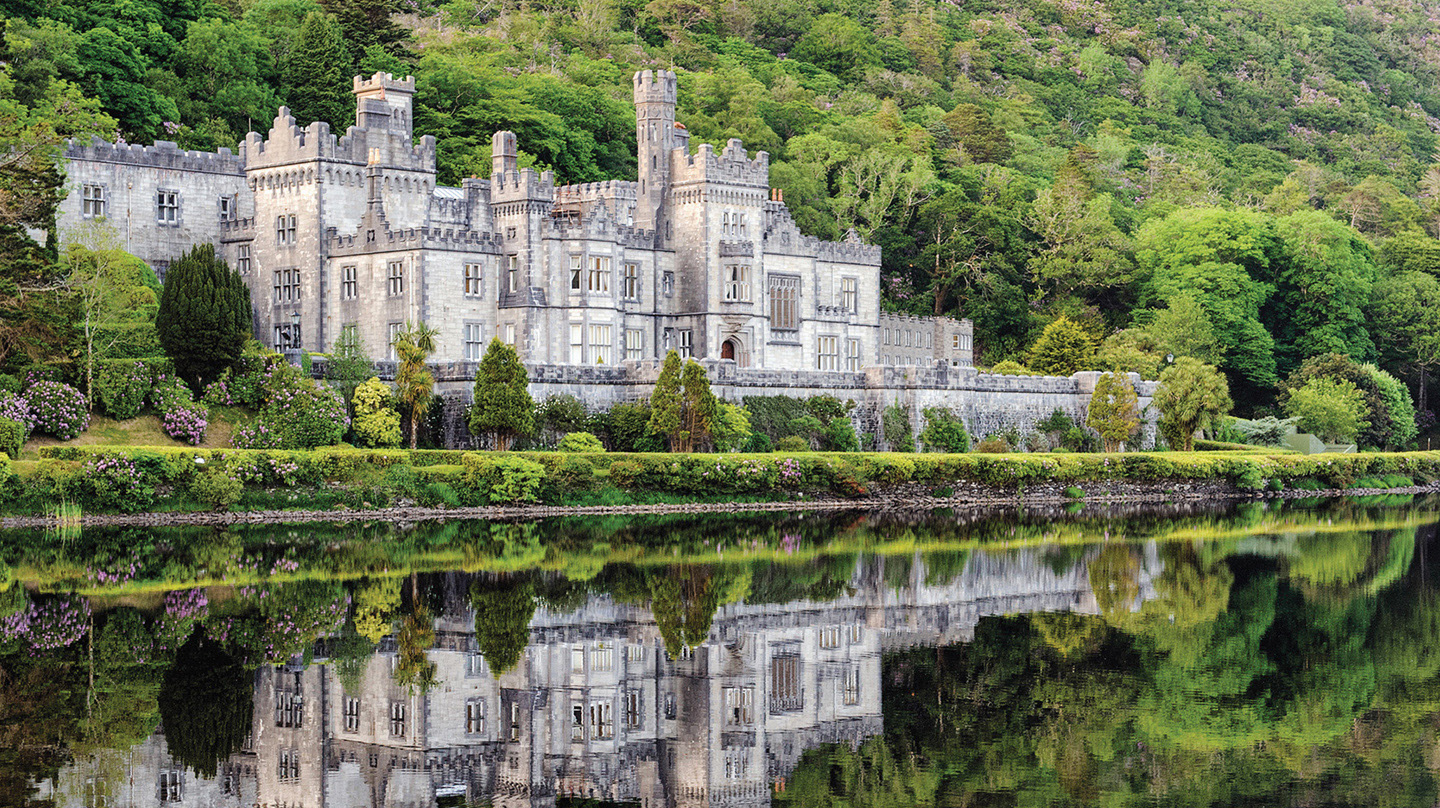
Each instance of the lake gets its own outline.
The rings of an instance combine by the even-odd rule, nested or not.
[[[797,806],[1435,806],[1440,761],[1440,579],[1430,567],[1440,500],[1395,497],[1158,508],[1055,508],[1020,511],[893,513],[832,512],[571,518],[525,523],[466,522],[0,532],[0,804],[74,806]]]

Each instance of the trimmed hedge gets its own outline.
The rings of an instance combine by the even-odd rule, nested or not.
[[[188,486],[199,469],[222,468],[249,486],[282,487],[325,484],[372,486],[391,470],[406,470],[418,486],[444,485],[466,504],[554,502],[606,482],[622,490],[708,497],[731,495],[779,495],[802,492],[828,492],[847,497],[863,497],[876,487],[913,483],[935,488],[969,481],[1010,488],[1053,482],[1069,486],[1096,481],[1225,480],[1244,490],[1295,486],[1300,480],[1313,480],[1325,488],[1345,489],[1362,478],[1412,479],[1422,483],[1440,479],[1440,452],[1303,455],[1226,452],[1087,454],[928,454],[882,453],[712,454],[407,451],[328,448],[314,451],[72,446],[51,446],[39,450],[48,468],[38,473],[55,492],[68,493],[87,491],[81,464],[101,459],[132,460],[147,486]],[[449,502],[450,495],[431,498]]]

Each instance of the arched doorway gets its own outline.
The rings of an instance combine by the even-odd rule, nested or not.
[[[725,340],[722,344],[720,358],[723,360],[737,360],[738,346],[735,340],[732,338]]]

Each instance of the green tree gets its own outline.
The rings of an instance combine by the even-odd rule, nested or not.
[[[497,339],[493,339],[478,369],[474,391],[474,405],[468,418],[471,433],[490,435],[495,450],[506,451],[517,438],[531,435],[534,430],[534,403],[528,391],[528,374],[513,348]]]
[[[1372,327],[1388,365],[1412,371],[1417,379],[1417,407],[1422,413],[1428,410],[1428,379],[1431,370],[1440,364],[1440,281],[1430,274],[1421,272],[1406,272],[1399,275],[1383,279],[1376,284],[1370,310]]]
[[[351,73],[358,72],[363,58],[370,54],[403,55],[411,38],[409,30],[398,24],[393,18],[400,6],[393,0],[321,0],[321,5],[338,21],[342,34],[342,41],[350,45]]]
[[[157,315],[156,326],[161,345],[174,363],[177,373],[196,389],[202,388],[238,359],[245,342],[251,335],[251,303],[249,291],[241,277],[216,255],[213,244],[198,245],[171,265],[166,274]]]
[[[1232,406],[1227,381],[1214,367],[1189,357],[1180,357],[1161,373],[1153,401],[1160,411],[1159,428],[1173,450],[1192,451],[1195,431],[1213,426]]]
[[[413,451],[417,446],[420,425],[433,400],[434,377],[426,365],[426,360],[435,350],[435,338],[437,332],[423,323],[408,324],[394,337],[394,347],[399,363],[396,373],[396,385],[399,402],[408,410],[410,426],[410,447]]]
[[[159,706],[169,755],[203,777],[214,777],[220,762],[239,750],[251,731],[254,684],[253,673],[200,632],[196,632],[177,652],[174,663],[165,674],[159,697]]]
[[[154,311],[156,296],[144,281],[151,272],[143,262],[123,251],[114,230],[102,224],[88,223],[81,232],[71,234],[73,240],[66,245],[63,260],[67,273],[65,285],[75,298],[80,317],[78,324],[83,341],[86,398],[91,408],[95,407],[94,380],[96,362],[110,351],[125,333],[124,326],[133,322],[139,313]]]
[[[1027,366],[1032,370],[1046,375],[1059,376],[1068,376],[1085,369],[1093,363],[1095,344],[1093,338],[1076,322],[1063,315],[1047,325],[1030,351]]]
[[[1286,257],[1276,268],[1276,294],[1271,310],[1274,314],[1271,330],[1275,335],[1286,365],[1293,366],[1305,357],[1330,352],[1347,354],[1360,361],[1374,356],[1375,349],[1366,325],[1365,309],[1377,274],[1370,246],[1358,233],[1321,211],[1301,211],[1278,220],[1275,226],[1288,251]]]
[[[1225,348],[1217,338],[1213,324],[1205,309],[1191,296],[1183,295],[1169,301],[1166,308],[1158,311],[1149,326],[1144,329],[1154,340],[1154,349],[1161,354],[1192,357],[1211,364],[1218,362],[1225,355]]]
[[[680,439],[682,446],[678,451],[691,452],[710,443],[712,427],[717,416],[717,399],[711,392],[708,377],[703,366],[693,358],[686,361],[681,376],[682,400]]]
[[[1097,381],[1089,404],[1086,425],[1100,434],[1106,452],[1120,451],[1124,443],[1128,441],[1139,431],[1140,425],[1137,394],[1128,377],[1113,373],[1104,373]]]
[[[306,15],[300,29],[298,45],[290,63],[290,85],[287,102],[298,124],[303,127],[316,120],[328,122],[333,132],[342,132],[353,117],[353,96],[351,90],[350,61],[344,50],[340,26],[330,15],[320,11],[313,11]]]
[[[515,668],[529,640],[529,624],[536,608],[533,586],[529,582],[499,580],[487,582],[478,581],[471,585],[470,598],[475,617],[476,644],[493,676],[499,676]]]
[[[853,81],[862,77],[866,68],[880,64],[880,54],[873,33],[851,18],[838,14],[824,14],[816,19],[790,52],[792,58],[811,63],[839,76]]]
[[[351,401],[358,385],[374,376],[374,365],[367,353],[363,340],[356,328],[344,328],[336,340],[334,347],[325,366],[325,379],[336,386],[346,401]]]
[[[682,429],[683,395],[681,383],[682,363],[677,351],[671,350],[667,354],[650,399],[650,417],[648,429],[651,433],[664,436],[670,451],[681,451],[682,442],[679,434]]]
[[[1368,411],[1363,393],[1350,381],[1320,377],[1312,379],[1299,389],[1292,391],[1286,404],[1286,411],[1290,416],[1300,418],[1298,425],[1302,431],[1314,434],[1327,443],[1353,443],[1366,423]]]
[[[400,427],[400,414],[391,407],[392,395],[390,388],[376,377],[357,386],[352,401],[354,415],[351,427],[363,445],[374,447],[390,447],[400,445],[403,439]]]

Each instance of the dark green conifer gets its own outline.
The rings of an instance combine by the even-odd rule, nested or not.
[[[249,290],[238,274],[230,269],[224,260],[215,255],[214,245],[198,245],[170,266],[165,276],[157,315],[156,326],[161,346],[174,363],[178,375],[197,389],[211,381],[238,358],[244,343],[251,335],[251,306]]]
[[[299,125],[304,126],[316,120],[327,122],[333,130],[342,132],[353,119],[353,97],[351,93],[349,59],[345,51],[340,26],[334,18],[322,11],[313,11],[307,14],[302,24],[298,46],[291,60],[291,88],[287,99],[290,110]]]

